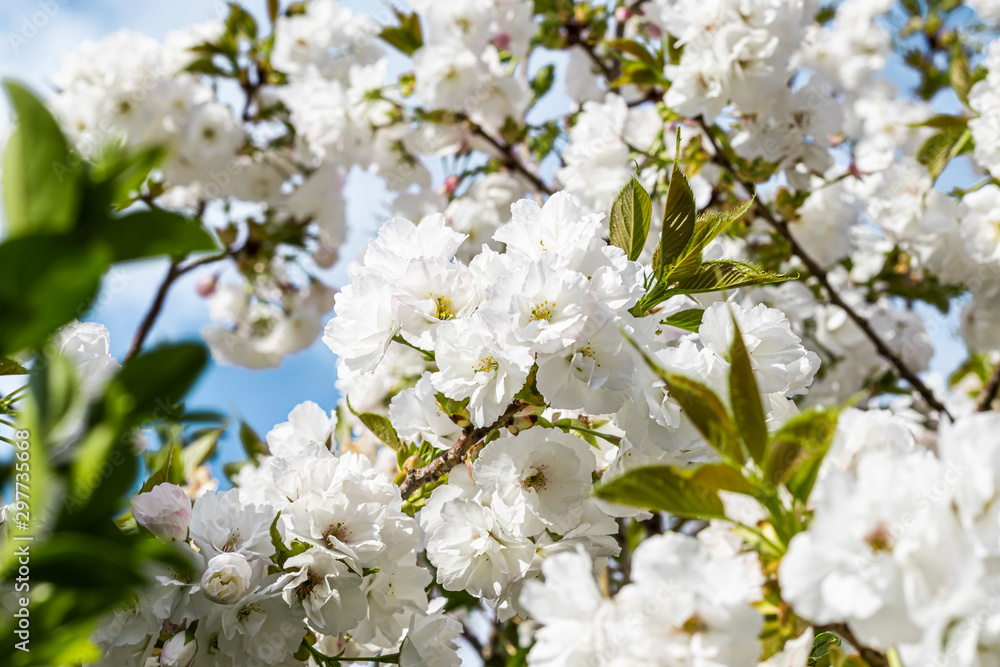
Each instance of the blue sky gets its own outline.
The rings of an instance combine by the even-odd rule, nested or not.
[[[61,58],[87,39],[97,40],[120,29],[134,30],[159,39],[173,29],[226,16],[226,5],[220,0],[172,0],[168,2],[137,2],[133,0],[3,0],[0,4],[0,75],[25,80],[40,91],[52,90],[51,77],[58,69]],[[301,401],[312,400],[330,410],[335,404],[336,357],[318,340],[310,349],[286,358],[278,369],[258,371],[212,364],[188,400],[190,407],[212,409],[247,420],[262,436],[275,424],[285,420],[290,410]],[[165,260],[118,266],[107,279],[97,305],[85,319],[105,324],[111,332],[111,353],[121,361],[167,267]],[[185,276],[172,288],[163,311],[146,344],[197,338],[200,327],[209,322],[207,307],[194,291],[200,273]],[[384,219],[387,198],[374,177],[355,173],[350,184],[356,195],[348,203],[349,220],[353,226],[349,243],[342,256],[350,259]],[[233,427],[221,444],[219,463],[241,458],[241,449]],[[0,129],[8,126],[8,105],[0,103]],[[260,16],[266,3],[254,0],[244,3]],[[343,270],[333,271],[332,284],[342,285]],[[353,1],[343,3],[357,9],[376,4]]]

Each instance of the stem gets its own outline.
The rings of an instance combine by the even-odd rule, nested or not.
[[[494,423],[488,426],[475,428],[470,425],[464,429],[462,434],[453,446],[447,451],[436,458],[427,465],[418,469],[410,469],[400,487],[401,495],[404,501],[423,486],[437,481],[465,459],[469,452],[493,430],[505,427],[509,424],[516,412],[523,406],[516,400],[507,409]]]
[[[174,282],[181,274],[178,268],[180,263],[176,260],[172,260],[165,277],[158,290],[151,306],[134,337],[132,345],[125,358],[125,364],[139,353],[145,340],[159,315],[164,305],[167,293]]]
[[[884,654],[874,649],[865,646],[858,641],[846,623],[841,623],[817,627],[816,630],[817,634],[821,632],[831,632],[838,635],[848,642],[858,650],[863,660],[871,667],[890,667],[890,662]]]
[[[1000,385],[1000,363],[998,363],[992,373],[981,393],[977,403],[977,412],[986,412],[990,410],[992,402],[997,396]]]
[[[911,385],[931,408],[952,420],[952,415],[917,375],[878,335],[868,321],[847,304],[830,282],[827,272],[811,257],[793,237],[786,221],[776,216],[766,204],[758,200],[758,210],[761,217],[766,221],[784,238],[789,242],[793,254],[798,257],[823,288],[830,302],[842,309],[874,345],[878,353],[894,367],[900,376]],[[731,173],[735,180],[749,191],[755,190],[754,184],[740,179],[734,166],[717,142],[712,132],[712,127],[700,116],[698,121],[705,132],[715,152],[717,163]]]

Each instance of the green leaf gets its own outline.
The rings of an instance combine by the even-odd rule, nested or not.
[[[946,127],[936,134],[927,139],[917,152],[917,160],[926,167],[935,182],[952,159],[963,152],[971,149],[971,132],[968,128],[956,127]]]
[[[128,361],[111,381],[106,392],[104,411],[110,413],[117,403],[128,409],[128,426],[137,426],[148,420],[171,421],[180,415],[175,413],[176,407],[196,381],[207,363],[208,356],[203,346],[192,343],[180,343],[160,346]]]
[[[692,379],[668,371],[635,342],[631,337],[625,336],[642,357],[646,363],[665,384],[668,392],[680,405],[683,412],[710,445],[714,448],[726,459],[742,464],[746,459],[731,419],[723,403],[710,388]]]
[[[4,85],[17,119],[17,125],[7,142],[3,157],[2,185],[8,238],[14,238],[34,234],[67,232],[75,226],[81,198],[81,165],[79,157],[72,154],[58,123],[42,102],[22,84],[7,80]]]
[[[173,257],[182,257],[191,253],[216,251],[220,249],[213,237],[198,221],[170,212],[158,210],[147,210],[130,214],[118,219],[101,220],[87,225],[86,234],[102,241],[112,248],[112,262],[121,262],[165,255]]]
[[[395,429],[387,417],[374,413],[358,413],[351,406],[348,399],[347,405],[352,414],[356,416],[378,439],[394,450],[398,451],[400,447],[400,441]]]
[[[959,128],[963,129],[967,127],[969,118],[962,116],[958,116],[943,114],[931,116],[931,117],[919,123],[910,124],[911,127],[955,128]]]
[[[280,10],[280,0],[268,0],[267,4],[268,10],[268,15],[270,20],[272,24],[275,24],[279,16]]]
[[[777,283],[794,279],[798,276],[771,273],[751,264],[733,260],[710,260],[701,264],[694,274],[680,281],[670,289],[673,294],[691,294],[717,291],[742,287]]]
[[[704,309],[698,308],[693,308],[680,311],[669,316],[665,319],[661,321],[661,324],[671,326],[695,333],[699,331],[701,322],[704,314]]]
[[[725,519],[724,505],[718,494],[719,489],[744,493],[754,489],[740,476],[739,472],[723,464],[708,464],[700,467],[684,468],[668,465],[652,465],[636,467],[612,478],[601,482],[595,489],[596,496],[606,501],[658,511],[664,511],[676,516],[697,519]]]
[[[696,206],[693,194],[687,181],[679,167],[680,147],[680,132],[678,128],[675,160],[667,192],[659,250],[659,264],[654,268],[660,276],[673,268],[681,258],[682,254],[689,245],[695,230],[696,218]]]
[[[838,410],[817,408],[804,412],[789,419],[772,437],[768,444],[763,466],[763,477],[769,485],[785,484],[794,497],[803,502],[808,500],[821,464],[835,435],[839,414]]]
[[[607,42],[607,46],[629,54],[635,57],[641,62],[653,69],[663,70],[663,64],[658,62],[655,56],[648,51],[643,45],[634,40],[622,39],[614,39]]]
[[[415,13],[409,15],[394,9],[397,18],[401,24],[397,27],[387,27],[382,30],[380,37],[389,44],[408,56],[412,56],[414,52],[423,46],[422,31],[419,16]]]
[[[127,153],[115,144],[114,146],[105,150],[91,169],[91,178],[94,183],[94,187],[107,189],[102,203],[111,206],[118,206],[128,201],[133,194],[139,191],[153,169],[161,163],[166,155],[166,150],[160,146],[149,146]]]
[[[736,428],[750,455],[756,462],[761,462],[764,458],[768,435],[764,410],[754,372],[742,335],[735,317],[731,315],[733,326],[733,338],[730,350],[730,396]]]
[[[145,493],[150,491],[158,485],[169,482],[171,473],[171,468],[177,466],[181,466],[178,449],[171,443],[168,448],[163,465],[151,475],[141,487],[138,493]]]
[[[621,190],[613,204],[610,217],[610,242],[624,251],[630,260],[636,261],[643,251],[649,231],[652,207],[649,195],[635,177],[631,177],[625,187]]]
[[[241,421],[239,433],[242,446],[249,459],[255,462],[262,456],[266,456],[270,454],[268,446],[250,426],[245,422]]]
[[[554,65],[550,64],[540,68],[530,83],[533,94],[533,103],[548,93],[552,86],[554,81],[554,76],[555,70]]]
[[[56,329],[87,312],[99,288],[101,276],[110,263],[107,249],[86,246],[67,238],[52,236],[31,236],[9,240],[0,245],[0,312],[4,313],[0,321],[0,354],[7,355],[38,346]]]
[[[834,634],[827,632],[821,632],[815,636],[807,663],[810,667],[816,664],[817,660],[827,655],[832,647],[837,647],[841,646],[841,639]]]
[[[4,357],[0,357],[0,376],[24,375],[29,373],[30,371],[15,360]]]
[[[272,544],[275,549],[275,555],[272,557],[279,567],[284,567],[285,562],[290,558],[301,554],[308,550],[312,545],[299,540],[293,540],[290,547],[285,546],[281,538],[278,528],[281,512],[279,511],[272,523],[269,532]]]
[[[226,425],[219,428],[209,429],[201,433],[189,444],[179,451],[180,461],[185,479],[196,469],[214,456],[216,452],[218,442],[225,431]]]
[[[231,35],[237,38],[242,37],[251,40],[256,39],[258,31],[256,19],[237,2],[229,2],[229,15],[226,21],[227,32]]]
[[[949,70],[951,84],[957,95],[964,105],[968,106],[968,95],[972,85],[972,76],[968,60],[960,45],[953,50]]]
[[[696,273],[702,265],[702,252],[707,245],[725,231],[749,209],[753,202],[752,198],[731,211],[722,212],[714,211],[701,214],[697,217],[691,237],[669,272],[668,277],[671,281],[680,281]]]

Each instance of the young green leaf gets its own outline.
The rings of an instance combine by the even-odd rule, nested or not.
[[[651,465],[632,468],[610,479],[602,481],[595,489],[596,496],[609,502],[665,512],[687,518],[702,519],[725,518],[724,506],[718,494],[719,489],[741,493],[751,493],[755,490],[736,470],[723,464],[708,464],[700,467],[684,468],[668,465]]]
[[[672,294],[691,294],[717,291],[742,287],[777,283],[794,279],[798,276],[772,273],[750,264],[734,260],[712,260],[702,263],[694,274],[678,282],[671,289]]]
[[[382,415],[374,413],[358,413],[351,406],[348,399],[347,405],[352,414],[356,416],[379,440],[394,450],[398,451],[401,445],[400,441],[395,429],[389,419]]]
[[[421,48],[423,44],[420,17],[415,13],[408,15],[395,9],[396,16],[400,23],[399,27],[385,27],[379,35],[386,42],[408,56],[412,56],[414,52]]]
[[[680,281],[696,273],[702,265],[702,252],[709,243],[725,231],[748,210],[752,203],[753,199],[743,203],[733,210],[721,212],[716,211],[700,214],[694,224],[694,230],[690,237],[688,244],[684,247],[668,274],[668,278],[673,282]]]
[[[180,451],[180,460],[185,477],[191,474],[194,470],[208,461],[215,455],[218,442],[225,431],[225,424],[223,427],[206,430],[200,434],[191,442]]]
[[[255,462],[262,456],[269,455],[269,451],[268,446],[250,426],[245,422],[241,421],[240,425],[239,434],[242,446],[248,458]]]
[[[723,403],[711,389],[694,380],[668,371],[629,337],[626,338],[640,354],[646,363],[665,384],[668,392],[680,405],[685,414],[710,445],[714,448],[726,459],[742,464],[746,459],[731,419]]]
[[[764,479],[771,485],[785,484],[794,497],[803,502],[808,500],[821,464],[834,437],[840,411],[820,408],[811,410],[792,417],[775,433],[768,444],[763,466]]]
[[[736,319],[732,316],[733,338],[730,350],[730,396],[736,428],[751,457],[758,462],[763,460],[768,437],[764,410],[751,361]]]
[[[2,185],[6,218],[6,231],[8,239],[33,234],[58,233],[68,231],[76,225],[81,197],[82,170],[79,157],[72,154],[58,123],[41,100],[20,84],[7,80],[4,86],[17,117],[17,125],[7,142],[3,156]]]
[[[177,449],[172,443],[167,446],[167,451],[164,457],[164,462],[161,467],[152,474],[143,484],[138,493],[145,493],[150,491],[158,485],[166,483],[170,480],[171,468],[175,466],[182,466]]]
[[[29,373],[30,371],[18,362],[12,359],[4,357],[0,357],[0,376],[25,375]]]
[[[704,309],[698,308],[693,308],[680,311],[669,316],[660,322],[661,324],[671,326],[695,333],[699,331],[701,322],[704,314]]]
[[[671,270],[689,245],[695,230],[696,218],[696,205],[692,191],[679,167],[679,139],[680,135],[678,129],[677,142],[677,153],[667,192],[659,250],[659,262],[654,268],[658,275],[663,275]]]
[[[925,141],[918,151],[916,156],[919,162],[926,166],[934,182],[955,156],[972,149],[972,137],[971,132],[968,128],[954,127],[946,127]]]
[[[631,177],[629,181],[618,195],[611,209],[610,222],[610,242],[624,251],[631,261],[638,259],[645,245],[649,231],[652,207],[649,195],[635,177]]]

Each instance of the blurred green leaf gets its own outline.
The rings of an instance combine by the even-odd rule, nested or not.
[[[0,357],[0,376],[24,375],[29,373],[30,371],[18,362],[16,360],[4,357]]]
[[[239,433],[242,446],[246,454],[250,460],[257,462],[261,456],[266,456],[270,454],[268,446],[252,428],[245,422],[241,421]]]
[[[4,149],[2,182],[8,238],[22,237],[27,235],[64,232],[73,228],[76,223],[81,194],[81,163],[77,156],[72,155],[58,123],[41,100],[21,84],[8,80],[3,84],[17,118],[17,124]]]
[[[804,412],[789,419],[772,437],[768,444],[763,466],[763,475],[766,482],[772,485],[785,484],[794,497],[804,503],[808,500],[821,464],[835,435],[839,414],[838,410],[817,408]]]
[[[165,255],[173,257],[182,257],[190,253],[215,251],[221,248],[205,227],[196,220],[163,210],[147,210],[129,214],[121,218],[101,220],[87,226],[87,235],[107,244],[112,250],[112,262],[121,262]]]
[[[54,331],[75,318],[86,313],[99,288],[101,276],[109,264],[109,253],[103,248],[82,246],[70,239],[57,236],[31,236],[8,240],[0,245],[0,310],[4,315],[0,320],[0,354],[7,355],[40,345]]]
[[[407,14],[398,10],[393,10],[400,24],[398,27],[384,27],[379,36],[386,42],[408,56],[412,56],[414,52],[423,46],[422,30],[419,16],[415,13]]]

